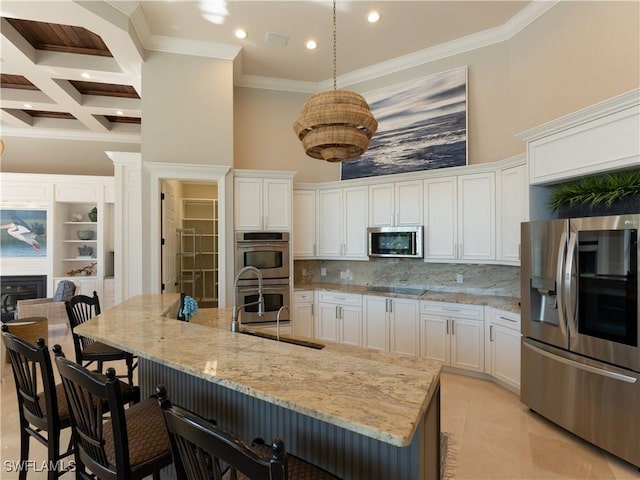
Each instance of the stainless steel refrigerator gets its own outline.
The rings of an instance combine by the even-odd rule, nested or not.
[[[534,411],[590,442],[635,465],[640,467],[640,349],[638,286],[638,231],[640,227],[640,215],[624,215],[522,223],[521,293],[522,323],[521,401]]]

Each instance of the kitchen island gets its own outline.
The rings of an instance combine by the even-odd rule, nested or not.
[[[112,308],[77,328],[79,333],[138,355],[140,363],[138,376],[143,395],[150,395],[158,383],[165,384],[173,401],[208,418],[215,418],[219,425],[247,440],[260,436],[269,441],[278,435],[285,440],[287,450],[303,457],[346,479],[435,479],[439,477],[440,451],[440,363],[361,348],[328,343],[322,351],[229,331],[231,309],[203,309],[190,323],[174,320],[178,294],[138,296]]]

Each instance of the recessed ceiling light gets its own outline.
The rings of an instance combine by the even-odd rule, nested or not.
[[[243,39],[247,38],[248,35],[246,31],[242,29],[236,29],[234,33],[235,37],[239,39]]]
[[[84,71],[81,75],[82,78],[86,79],[90,79],[91,77],[91,75],[89,73],[85,72]]]
[[[120,116],[124,115],[124,112],[120,110],[116,111],[116,113],[119,117]]]
[[[380,14],[376,11],[373,11],[369,13],[367,17],[368,22],[373,23],[377,22],[380,18]]]
[[[307,49],[312,50],[317,48],[317,44],[314,40],[310,40],[306,42],[305,45]]]
[[[33,108],[31,104],[24,104],[23,107],[29,109]]]

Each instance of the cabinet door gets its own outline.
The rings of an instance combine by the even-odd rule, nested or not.
[[[500,217],[500,251],[499,256],[501,260],[512,262],[519,265],[520,261],[520,224],[528,219],[527,208],[528,210],[528,186],[526,183],[526,165],[520,165],[515,167],[504,169],[501,173],[501,193],[499,213]]]
[[[369,210],[370,214],[369,221],[369,227],[392,226],[394,221],[394,188],[393,184],[369,185]]]
[[[449,343],[449,318],[430,315],[421,315],[421,336],[422,340],[421,345],[421,356],[425,358],[436,360],[445,364],[449,364]]]
[[[389,300],[389,307],[390,351],[394,353],[400,353],[414,356],[418,356],[420,352],[420,346],[418,300],[393,298]]]
[[[455,177],[426,180],[424,184],[425,212],[425,260],[431,260],[455,259],[457,247],[457,181]]]
[[[458,176],[458,190],[459,194],[458,209],[458,258],[466,260],[492,260],[496,259],[495,248],[495,176],[493,172],[479,174]]]
[[[367,259],[367,186],[364,187],[352,187],[343,189],[343,224],[342,228],[343,234],[343,256],[352,259]]]
[[[422,191],[423,185],[423,181],[412,181],[410,182],[399,182],[395,184],[395,196],[394,200],[395,212],[395,225],[399,226],[408,225],[423,225],[423,203],[424,203]]]
[[[292,331],[295,336],[302,336],[312,338],[314,337],[313,307],[313,303],[304,303],[300,304],[295,304],[292,319]]]
[[[450,344],[451,342],[450,366],[480,372],[484,372],[484,322],[464,319],[452,318],[450,321]]]
[[[265,178],[263,181],[264,230],[287,231],[291,230],[291,181],[287,179],[273,179]]]
[[[340,342],[346,344],[358,346],[362,346],[362,307],[347,306],[339,306],[340,320],[339,324],[341,329],[339,337]]]
[[[516,389],[520,389],[520,358],[521,336],[519,331],[511,329],[498,325],[492,325],[490,332],[491,364],[491,373],[493,377]]]
[[[342,237],[341,233],[342,217],[342,193],[341,189],[331,189],[329,190],[321,190],[318,192],[319,210],[319,220],[318,224],[319,230],[319,234],[318,255],[323,258],[340,257],[342,248]]]
[[[325,340],[335,342],[339,342],[338,313],[338,305],[334,304],[318,303],[318,310],[316,326],[316,339]]]
[[[378,296],[363,296],[365,313],[364,318],[363,346],[384,351],[388,350],[387,334],[388,330],[388,319],[387,308],[388,302],[386,297]]]
[[[256,178],[246,178],[236,177],[234,180],[234,207],[235,213],[234,218],[235,222],[234,229],[242,231],[259,230],[263,229],[263,189],[262,179]]]
[[[293,249],[294,259],[307,258],[315,258],[316,231],[316,192],[313,190],[295,190],[293,194]]]

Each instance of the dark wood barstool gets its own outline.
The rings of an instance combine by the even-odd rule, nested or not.
[[[180,407],[171,405],[166,389],[162,384],[156,388],[156,394],[163,411],[169,436],[177,479],[196,479],[207,478],[220,479],[225,478],[244,480],[340,480],[336,476],[300,458],[286,452],[284,442],[277,437],[269,446],[260,439],[255,439],[251,446],[201,417]],[[222,470],[222,465],[229,466],[227,471]]]
[[[94,290],[92,297],[84,295],[77,295],[65,302],[65,306],[71,329],[73,338],[76,362],[86,367],[96,362],[98,372],[102,372],[104,362],[113,361],[124,360],[127,367],[127,372],[126,377],[130,385],[133,386],[133,371],[137,366],[137,362],[134,363],[135,355],[116,348],[80,335],[75,332],[75,327],[87,321],[97,315],[101,314],[99,299],[97,294]]]
[[[81,365],[65,358],[60,345],[54,345],[55,360],[64,386],[70,416],[76,455],[76,478],[83,480],[139,480],[151,475],[157,480],[161,469],[171,464],[172,460],[168,434],[165,427],[161,408],[155,398],[149,398],[124,408],[125,400],[122,395],[121,382],[117,380],[115,369],[108,368],[105,375],[90,371]],[[104,416],[108,409],[109,417]]]

